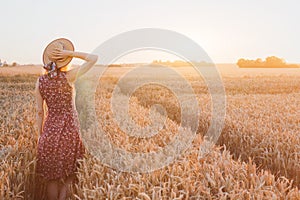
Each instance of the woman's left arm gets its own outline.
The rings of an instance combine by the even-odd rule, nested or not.
[[[43,104],[44,102],[39,90],[39,80],[37,80],[35,88],[36,107],[37,115],[36,113],[37,126],[38,136],[40,136],[42,132],[43,121],[44,117],[44,113]]]

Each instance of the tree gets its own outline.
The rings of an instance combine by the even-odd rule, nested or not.
[[[237,64],[240,68],[241,67],[245,65],[247,61],[244,59],[242,58],[238,60]]]
[[[16,62],[13,62],[12,65],[14,67],[18,65]]]
[[[265,63],[267,66],[284,66],[286,64],[284,60],[284,59],[279,58],[275,56],[269,56],[271,57],[267,57]]]

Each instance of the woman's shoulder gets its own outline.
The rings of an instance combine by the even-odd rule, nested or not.
[[[69,86],[73,87],[73,82],[70,81],[69,73],[70,69],[69,71],[61,71],[61,73],[65,79]]]
[[[43,79],[44,79],[44,75],[45,77],[44,73],[43,75],[38,76],[37,81],[39,81]]]
[[[47,76],[47,74],[43,74],[39,76],[38,75],[37,81],[41,81],[45,79]]]
[[[66,78],[68,73],[68,71],[60,71],[60,73],[62,76]]]
[[[36,88],[39,88],[44,80],[45,78],[45,74],[38,76],[36,82]]]

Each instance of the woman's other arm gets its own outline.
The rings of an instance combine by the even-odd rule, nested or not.
[[[41,135],[42,131],[43,121],[44,117],[44,113],[43,104],[44,102],[40,93],[39,88],[39,80],[37,80],[35,88],[35,92],[36,106],[36,113],[37,111],[36,115],[37,127],[38,135]]]

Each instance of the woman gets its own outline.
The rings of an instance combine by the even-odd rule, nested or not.
[[[43,56],[46,73],[38,78],[35,89],[37,106],[37,123],[39,138],[37,152],[37,162],[36,171],[37,175],[43,177],[47,182],[47,196],[49,200],[56,199],[62,200],[66,198],[68,187],[74,179],[77,166],[77,160],[83,157],[84,149],[79,132],[80,128],[78,116],[75,106],[74,91],[73,84],[77,78],[86,73],[96,63],[98,56],[80,52],[73,52],[74,48],[71,42],[65,39],[59,39],[50,43],[45,50]],[[82,66],[68,71],[61,70],[70,62],[72,58],[78,58],[86,61]],[[44,121],[44,102],[46,103],[48,110]]]

